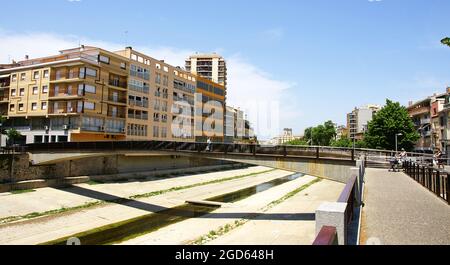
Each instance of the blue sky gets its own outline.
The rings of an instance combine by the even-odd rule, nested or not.
[[[345,0],[217,1],[196,0],[192,1],[83,0],[79,1],[57,0],[19,1],[3,1],[2,8],[11,12],[3,12],[0,24],[0,37],[7,40],[0,48],[0,57],[3,61],[27,53],[32,57],[53,52],[53,45],[80,42],[87,44],[105,44],[108,48],[128,45],[140,47],[154,57],[162,57],[174,64],[182,64],[184,56],[195,51],[204,52],[217,51],[231,61],[229,68],[234,67],[229,86],[231,100],[259,96],[280,100],[281,127],[292,127],[296,133],[301,133],[305,127],[317,124],[330,119],[341,124],[345,124],[345,115],[355,107],[370,103],[383,104],[388,97],[406,104],[410,100],[416,100],[436,92],[443,92],[450,83],[450,49],[440,45],[439,40],[450,34],[450,21],[448,17],[450,1],[442,0]],[[32,10],[27,16],[17,17],[24,10]],[[26,46],[25,41],[34,44]],[[253,81],[257,87],[250,87]]]

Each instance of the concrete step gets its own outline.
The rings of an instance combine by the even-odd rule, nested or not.
[[[75,184],[78,184],[87,182],[91,179],[87,176],[81,176],[79,177],[69,177],[58,179],[41,179],[21,181],[13,183],[4,184],[0,184],[0,193],[4,192],[8,192],[14,190],[25,190],[41,188],[46,187],[63,187]]]

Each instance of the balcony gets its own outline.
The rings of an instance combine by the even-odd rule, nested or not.
[[[0,93],[0,103],[5,103],[9,102],[9,93],[6,93],[6,90],[4,93]]]
[[[121,108],[117,107],[109,106],[107,115],[108,117],[124,119],[126,118],[126,108]]]
[[[126,105],[127,103],[127,99],[126,97],[122,95],[110,94],[108,98],[108,101],[111,103],[116,103],[122,105]]]
[[[80,79],[84,78],[79,70],[70,70],[68,71],[58,71],[52,75],[51,81],[64,81],[68,80],[72,81],[75,79]]]
[[[81,114],[81,109],[77,109],[78,101],[72,101],[70,102],[56,102],[56,104],[50,104],[49,108],[48,109],[48,114],[53,115],[51,114],[58,115],[65,114],[63,115],[72,114]]]
[[[114,87],[123,89],[127,89],[127,83],[126,81],[122,81],[115,79],[110,79],[109,81],[109,85]]]
[[[129,105],[133,107],[134,106],[146,108],[148,108],[149,104],[148,101],[143,101],[131,100],[131,98],[129,101]]]
[[[430,124],[431,123],[431,119],[429,118],[425,118],[420,120],[420,124],[423,125]]]
[[[68,87],[56,89],[54,87],[49,90],[49,100],[62,99],[67,99],[80,98],[83,96],[81,92],[83,91],[79,91],[77,87],[73,86],[74,87],[68,88]]]
[[[10,84],[9,82],[0,82],[0,88],[7,88],[11,85]]]
[[[130,71],[130,75],[136,77],[146,80],[150,80],[150,74],[148,72],[144,72]]]

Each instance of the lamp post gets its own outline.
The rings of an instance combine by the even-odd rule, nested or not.
[[[401,133],[399,133],[395,135],[395,144],[396,148],[395,146],[396,150],[396,155],[398,151],[398,136],[402,136],[404,134]]]

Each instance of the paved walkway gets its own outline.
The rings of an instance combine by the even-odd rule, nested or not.
[[[363,209],[362,224],[360,243],[365,244],[402,245],[407,245],[416,244],[420,245],[441,244],[450,244],[450,206],[445,202],[403,173],[397,173],[389,172],[385,169],[367,169],[364,198],[365,205]]]

